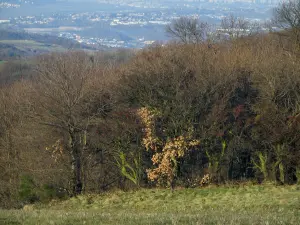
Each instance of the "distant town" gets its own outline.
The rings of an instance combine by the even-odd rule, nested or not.
[[[213,0],[201,1],[197,0],[175,1],[158,1],[152,0],[136,1],[116,0],[113,5],[109,3],[112,1],[96,1],[89,3],[81,11],[81,5],[78,1],[70,2],[48,0],[42,1],[27,1],[19,0],[17,1],[7,1],[0,3],[0,29],[8,29],[23,30],[31,33],[50,34],[74,40],[80,43],[91,45],[100,45],[109,47],[124,48],[142,48],[155,42],[163,42],[169,40],[164,31],[165,26],[173,20],[182,16],[191,16],[210,23],[218,24],[224,16],[231,14],[235,14],[248,20],[260,22],[271,18],[272,8],[278,4],[278,0],[242,0],[238,1],[230,0]],[[79,5],[74,12],[67,9],[68,4]],[[58,6],[58,10],[51,10],[54,6]],[[106,7],[111,7],[111,10],[102,10]]]

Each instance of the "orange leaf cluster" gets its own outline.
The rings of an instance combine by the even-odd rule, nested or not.
[[[191,140],[190,135],[186,136],[181,136],[167,140],[164,144],[156,135],[155,132],[155,120],[159,114],[156,110],[150,110],[146,108],[141,108],[138,112],[138,114],[142,120],[145,127],[145,135],[143,139],[143,144],[148,151],[150,149],[155,152],[152,158],[153,165],[158,167],[151,169],[147,170],[148,179],[152,181],[156,181],[160,184],[166,183],[171,184],[176,176],[177,174],[177,169],[178,159],[182,158],[188,153],[190,149],[200,144],[200,140]]]
[[[64,148],[63,141],[62,139],[58,139],[52,146],[48,147],[46,147],[46,150],[51,152],[52,159],[53,157],[56,163],[60,157],[61,158],[63,155]]]

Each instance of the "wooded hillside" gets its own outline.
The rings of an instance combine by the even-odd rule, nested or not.
[[[128,189],[140,187],[198,187],[212,183],[221,184],[248,180],[257,183],[269,181],[279,184],[292,184],[300,182],[300,134],[300,57],[299,44],[292,32],[286,32],[235,38],[230,40],[212,43],[204,42],[155,46],[136,52],[122,51],[91,56],[81,52],[55,53],[38,57],[30,72],[26,69],[27,76],[19,76],[3,84],[0,91],[0,177],[1,181],[0,196],[2,207],[9,207],[37,201],[47,201],[53,198],[62,198],[83,193],[97,193],[114,188]],[[5,72],[6,80],[10,72],[16,69]]]

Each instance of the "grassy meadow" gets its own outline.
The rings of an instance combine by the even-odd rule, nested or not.
[[[211,187],[199,189],[178,189],[172,192],[165,189],[144,189],[137,191],[124,192],[118,191],[97,195],[87,195],[81,196],[64,201],[53,201],[48,204],[40,204],[26,207],[22,210],[0,210],[0,224],[115,224],[213,224],[300,224],[300,186],[279,186],[265,185],[263,186],[243,186],[221,187]]]

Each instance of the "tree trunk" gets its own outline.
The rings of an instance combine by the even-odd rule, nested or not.
[[[81,169],[82,171],[81,159],[82,151],[81,146],[80,133],[78,132],[71,131],[70,134],[70,149],[72,161],[71,163],[73,176],[72,179],[72,187],[73,195],[75,196],[81,194],[82,192],[83,185],[82,180],[82,176]]]

